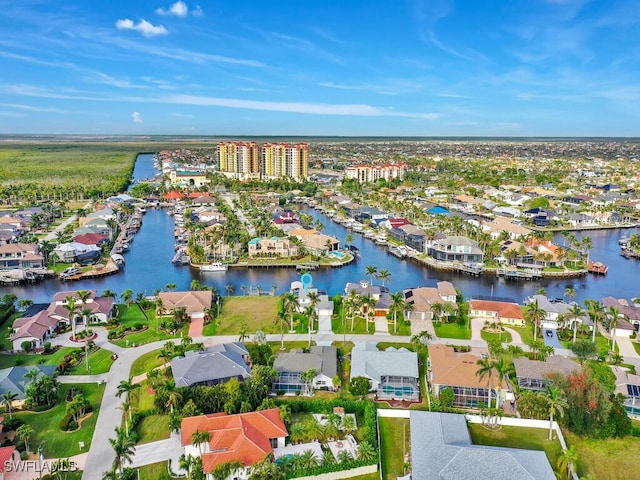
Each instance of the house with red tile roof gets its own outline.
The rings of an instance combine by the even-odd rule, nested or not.
[[[228,462],[239,461],[244,467],[244,471],[234,473],[239,478],[246,478],[248,474],[247,469],[256,463],[262,461],[267,455],[272,454],[274,448],[284,447],[288,432],[280,416],[279,408],[277,408],[231,415],[220,413],[183,418],[181,425],[181,443],[185,456],[201,457],[205,475],[212,472],[218,466]],[[193,433],[197,431],[209,433],[210,440],[197,445],[192,442]]]
[[[158,296],[161,300],[164,312],[167,314],[176,309],[184,308],[186,313],[193,318],[203,318],[208,308],[210,308],[213,300],[212,291],[184,291],[182,292],[160,292]]]
[[[472,299],[469,304],[470,309],[469,314],[471,318],[482,318],[492,322],[497,322],[512,326],[525,326],[525,321],[522,309],[517,303],[501,301],[487,300],[480,300]]]
[[[5,477],[5,473],[11,470],[10,468],[12,464],[16,465],[20,460],[20,455],[16,447],[12,445],[13,446],[0,447],[0,480],[3,480],[10,477]]]

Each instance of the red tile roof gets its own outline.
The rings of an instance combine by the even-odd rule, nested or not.
[[[520,306],[515,303],[498,301],[476,300],[470,300],[470,309],[475,310],[497,312],[500,318],[524,319],[524,315]]]
[[[16,448],[15,446],[7,446],[5,447],[1,447],[0,450],[0,473],[5,471],[5,465],[12,457]]]
[[[212,472],[217,466],[230,461],[239,461],[245,466],[250,466],[264,459],[267,454],[272,453],[270,439],[284,437],[288,435],[286,428],[280,417],[279,408],[233,415],[229,415],[222,413],[183,418],[181,429],[181,440],[183,446],[192,445],[191,438],[195,430],[210,432],[209,451],[202,455],[204,473]]]

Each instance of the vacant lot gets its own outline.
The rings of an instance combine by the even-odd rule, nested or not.
[[[620,439],[604,439],[582,438],[570,433],[564,433],[567,443],[571,446],[575,446],[578,458],[578,473],[581,478],[589,475],[592,479],[605,480],[616,480],[622,478],[626,480],[640,480],[640,473],[636,453],[640,447],[640,438],[630,436]]]
[[[267,333],[279,333],[280,331],[274,322],[277,317],[278,309],[279,297],[269,296],[260,297],[242,296],[237,296],[233,297],[225,297],[220,316],[216,321],[204,326],[204,335],[219,335],[239,333],[244,324],[247,334],[254,334],[257,330],[261,330]]]

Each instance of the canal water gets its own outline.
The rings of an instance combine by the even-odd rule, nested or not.
[[[610,295],[627,299],[640,296],[640,261],[623,258],[619,253],[618,239],[623,235],[630,235],[637,230],[603,230],[587,232],[594,242],[590,257],[609,265],[609,273],[605,276],[590,275],[574,279],[548,279],[537,281],[509,281],[491,276],[474,277],[456,273],[431,270],[411,260],[401,260],[387,253],[386,249],[354,232],[352,243],[361,251],[361,257],[351,264],[340,268],[324,268],[312,272],[314,286],[331,294],[343,292],[347,282],[356,282],[367,277],[365,268],[369,265],[391,272],[389,287],[393,291],[419,286],[433,286],[440,280],[450,280],[467,298],[478,295],[510,298],[519,302],[543,286],[550,297],[562,297],[568,286],[576,290],[576,300],[597,299]],[[277,294],[287,291],[291,282],[301,277],[294,269],[277,268],[263,269],[231,268],[226,272],[200,272],[187,266],[174,266],[171,262],[174,253],[173,218],[163,210],[149,209],[144,217],[142,226],[125,256],[126,264],[123,272],[106,278],[72,282],[62,282],[56,279],[49,279],[41,283],[0,288],[1,293],[13,292],[20,298],[29,298],[37,302],[50,302],[53,295],[59,291],[77,289],[111,290],[119,294],[128,289],[150,295],[157,289],[163,289],[169,284],[175,284],[178,290],[189,289],[191,282],[197,280],[204,285],[215,286],[219,292],[226,295],[226,285],[233,285],[233,295],[242,295],[246,290],[259,288],[266,292],[274,290]],[[304,210],[325,225],[323,233],[337,237],[344,244],[349,231],[320,212],[303,205]],[[138,157],[134,172],[135,180],[154,177],[153,156],[144,154]],[[558,235],[555,240],[562,245],[563,239]],[[576,237],[580,239],[583,234],[577,232]]]

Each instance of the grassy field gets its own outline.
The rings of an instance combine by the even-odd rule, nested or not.
[[[99,374],[108,372],[113,364],[112,352],[104,349],[99,349],[89,355],[89,370],[87,371],[85,359],[69,371],[69,374],[74,375]]]
[[[145,330],[128,334],[124,338],[116,340],[112,340],[112,343],[123,348],[142,345],[156,341],[177,338],[188,335],[189,324],[182,325],[173,335],[159,329],[159,321],[162,319],[157,318],[153,309],[143,310],[136,304],[124,305],[126,304],[118,304],[118,318],[122,326],[134,327],[138,323],[149,327]]]
[[[51,365],[58,366],[63,360],[64,356],[69,354],[74,349],[70,347],[62,347],[50,354],[30,354],[24,353],[8,354],[0,354],[0,368],[6,368],[14,366],[45,365]]]
[[[279,297],[267,296],[258,297],[248,296],[233,296],[231,297],[225,297],[220,315],[214,322],[205,325],[203,333],[205,336],[210,335],[222,335],[239,333],[243,325],[246,325],[247,333],[252,334],[258,330],[262,330],[266,333],[279,333],[280,331],[274,323],[277,316]]]
[[[482,339],[486,341],[500,340],[502,342],[511,343],[512,339],[511,333],[507,332],[507,331],[499,333],[491,332],[487,332],[482,329],[481,334]]]
[[[471,339],[471,331],[469,328],[461,326],[457,323],[434,323],[434,328],[437,336],[441,338],[463,339],[466,340]]]
[[[5,144],[0,146],[0,185],[18,185],[29,184],[41,190],[54,185],[113,189],[114,193],[124,186],[123,182],[131,173],[138,149],[120,142],[104,143],[75,142],[71,143],[53,142],[18,144]]]
[[[141,383],[141,387],[132,391],[130,395],[130,399],[131,405],[134,410],[140,411],[149,410],[154,408],[154,400],[155,396],[152,390],[150,390],[146,380]]]
[[[544,451],[551,465],[551,467],[555,469],[558,459],[562,453],[562,449],[558,440],[548,441],[548,429],[514,427],[504,426],[498,431],[487,430],[480,424],[470,424],[469,429],[473,443],[481,445],[495,446],[515,448]]]
[[[88,451],[93,435],[104,390],[104,385],[90,384],[71,385],[63,384],[60,389],[60,399],[57,405],[51,409],[44,412],[35,413],[31,412],[19,412],[15,415],[23,420],[33,428],[34,432],[30,445],[35,448],[44,442],[44,453],[47,458],[56,457],[68,457]],[[59,426],[60,422],[65,415],[66,405],[65,399],[68,391],[71,387],[84,392],[85,398],[90,401],[93,411],[88,417],[83,420],[81,428],[73,432],[61,432]],[[84,442],[84,448],[80,451],[79,442]]]
[[[167,462],[159,462],[152,464],[146,465],[138,469],[138,475],[135,480],[156,480],[161,477],[162,474],[168,472]],[[173,467],[177,469],[177,465]]]
[[[21,313],[16,312],[7,319],[0,327],[0,350],[12,350],[13,346],[9,338],[12,331],[11,325],[16,318],[20,318]]]
[[[390,418],[380,417],[378,420],[380,435],[380,448],[382,459],[382,480],[394,480],[405,473],[403,469],[404,461],[402,452],[410,452],[410,432],[409,419],[399,418]]]
[[[353,325],[354,327],[352,331],[351,326],[351,318],[347,317],[344,323],[346,330],[346,334],[359,334],[374,333],[375,329],[375,325],[371,323],[369,326],[369,331],[367,331],[367,322],[363,317],[357,316],[354,319]],[[343,322],[343,318],[336,316],[332,318],[332,331],[336,334],[344,334]]]
[[[630,452],[636,452],[640,445],[640,438],[630,436],[619,439],[613,438],[605,439],[582,438],[570,433],[564,433],[568,446],[575,446],[578,458],[577,472],[580,477],[590,475],[592,479],[603,480],[616,480],[622,478],[626,480],[640,480],[640,472],[636,455]]]
[[[159,352],[160,353],[161,349],[157,349],[147,353],[141,356],[133,362],[131,369],[130,376],[136,376],[142,374],[151,370],[163,364],[165,360],[158,357]]]
[[[138,444],[142,444],[169,438],[170,434],[168,421],[170,416],[166,415],[150,415],[150,416],[143,418],[137,426],[138,440]]]

